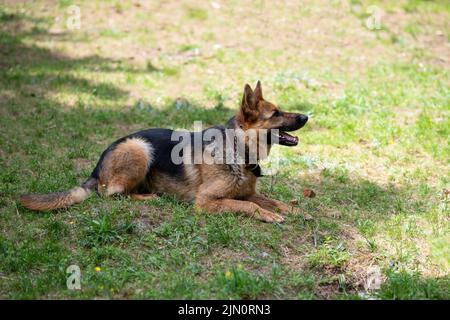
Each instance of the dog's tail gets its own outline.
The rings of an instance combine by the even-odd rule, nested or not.
[[[70,189],[71,190],[57,192],[46,194],[28,194],[20,196],[20,200],[23,205],[29,209],[39,211],[46,211],[61,208],[67,207],[74,204],[84,201],[97,186],[98,185],[98,181],[95,177],[91,177],[86,181],[81,186]]]

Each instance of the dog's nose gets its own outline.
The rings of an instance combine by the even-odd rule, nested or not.
[[[297,117],[298,122],[304,125],[308,121],[308,117],[307,115],[299,114]]]

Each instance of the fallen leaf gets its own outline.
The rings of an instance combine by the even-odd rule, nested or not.
[[[313,198],[317,195],[315,193],[312,189],[306,188],[303,191],[304,198],[305,197],[309,198]]]

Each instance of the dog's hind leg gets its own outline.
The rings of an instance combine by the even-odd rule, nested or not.
[[[132,137],[118,144],[105,158],[101,165],[101,169],[99,175],[99,192],[108,196],[131,193],[144,183],[152,160],[152,147],[149,142],[137,137]]]

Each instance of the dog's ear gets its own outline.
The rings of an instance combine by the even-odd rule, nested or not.
[[[243,98],[241,107],[239,111],[239,117],[238,117],[241,122],[250,122],[257,118],[257,114],[258,112],[256,106],[256,102],[254,98],[254,93],[250,86],[251,85],[246,84],[244,90]]]
[[[261,83],[258,79],[258,81],[254,91],[254,101],[256,105],[259,101],[263,100],[263,97]]]
[[[254,94],[249,84],[246,84],[244,90],[243,98],[242,103],[242,108],[245,109],[253,109],[254,107]]]

